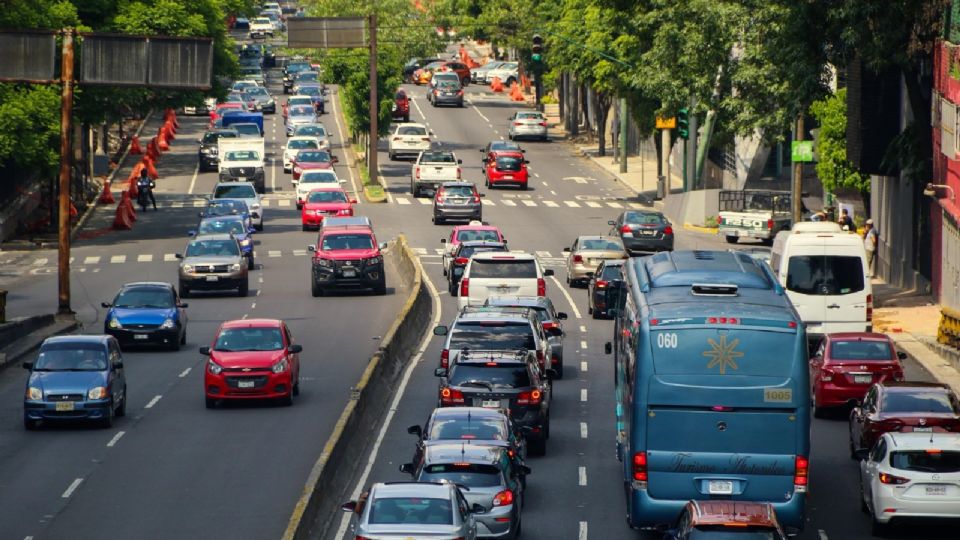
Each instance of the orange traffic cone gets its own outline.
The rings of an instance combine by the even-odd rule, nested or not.
[[[154,164],[153,160],[144,159],[143,162],[148,171],[148,175],[150,178],[155,180],[159,178],[158,172]]]
[[[110,189],[110,181],[104,182],[102,193],[98,199],[98,203],[103,204],[111,204],[115,203],[115,200]]]
[[[160,151],[157,144],[157,137],[153,137],[148,145],[146,156],[154,160],[158,160],[160,156]]]
[[[170,149],[169,144],[165,135],[162,132],[158,137],[158,146],[161,151],[167,151]]]
[[[123,197],[117,207],[115,214],[115,219],[113,225],[113,229],[124,230],[130,230],[133,226],[132,221],[124,204],[125,200],[129,205],[129,195],[127,192],[123,192]]]
[[[160,128],[160,135],[164,136],[169,142],[175,139],[173,131],[173,127],[169,120]]]
[[[499,93],[503,91],[503,84],[499,77],[493,77],[490,86],[493,92]]]
[[[139,137],[133,135],[131,142],[129,152],[130,155],[139,155],[143,153],[139,143]]]
[[[134,199],[138,197],[139,193],[139,189],[137,185],[137,179],[131,179],[128,185],[127,191],[130,197]]]

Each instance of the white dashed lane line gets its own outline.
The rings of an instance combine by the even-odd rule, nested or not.
[[[185,378],[190,372],[192,368],[190,368],[188,367],[177,376],[180,378]]]
[[[125,431],[118,431],[114,436],[106,445],[107,447],[111,447],[115,446],[120,439],[125,433]]]
[[[581,340],[580,345],[581,350],[584,350],[588,348],[588,344],[587,341],[583,340]]]
[[[587,332],[587,330],[586,326],[582,325],[580,327],[580,332],[585,333]]]
[[[580,367],[580,371],[583,372],[587,372],[588,370],[588,363],[585,361],[581,361]]]
[[[580,521],[579,524],[578,540],[587,540],[588,536],[588,522],[584,521]]]
[[[578,481],[580,486],[587,486],[587,472],[585,466],[580,466],[578,469]]]
[[[588,437],[588,424],[585,422],[581,422],[580,425],[580,434],[582,439],[587,439]]]
[[[68,487],[61,496],[63,498],[69,498],[75,491],[79,487],[83,480],[83,478],[76,478]]]
[[[588,389],[584,388],[580,390],[580,402],[584,402],[588,401]]]
[[[582,318],[581,314],[578,309],[573,299],[567,290],[555,276],[550,276],[550,278],[556,285],[568,302],[574,314],[575,318],[580,319]]]
[[[153,408],[160,400],[162,397],[162,395],[156,395],[146,404],[144,408],[147,409]]]

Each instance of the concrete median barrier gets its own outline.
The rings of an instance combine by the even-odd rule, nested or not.
[[[409,247],[404,236],[400,235],[385,253],[397,270],[396,280],[404,285],[395,289],[410,290],[408,298],[381,342],[379,350],[372,355],[359,381],[351,390],[351,395],[307,480],[302,494],[292,513],[283,536],[284,540],[321,538],[332,523],[340,517],[339,506],[349,495],[355,474],[362,464],[361,457],[367,455],[378,427],[386,413],[398,382],[409,362],[415,355],[432,320],[433,304],[419,260]]]

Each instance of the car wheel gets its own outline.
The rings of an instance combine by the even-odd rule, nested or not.
[[[112,403],[106,414],[106,417],[100,420],[99,424],[101,428],[106,429],[113,427],[115,411]]]
[[[307,232],[309,231],[309,227],[307,225],[303,224],[302,226],[302,230],[303,232]]]
[[[299,372],[296,381],[294,382],[292,392],[294,396],[299,396],[300,394],[300,387]]]
[[[39,421],[31,419],[24,417],[24,426],[26,430],[31,431],[39,429]]]
[[[813,415],[815,418],[822,419],[827,416],[827,412],[822,406],[818,406],[816,401],[816,397],[814,391],[811,391],[811,402],[813,410]]]
[[[449,294],[453,297],[457,297],[457,288],[456,284],[452,281],[448,281],[448,290]]]
[[[389,160],[393,161],[396,160],[396,156],[394,153],[390,152],[388,152],[388,156]]]
[[[317,282],[312,280],[311,283],[311,293],[313,297],[319,297],[323,296],[323,289],[316,283]]]
[[[253,255],[251,254],[248,258],[247,256],[248,262],[248,270],[253,270],[255,267],[255,263]]]
[[[849,430],[849,444],[850,458],[854,460],[858,459],[856,455],[857,449],[853,439],[852,430]]]
[[[168,348],[172,351],[179,351],[181,347],[181,341],[179,337],[179,336],[171,342]]]
[[[872,536],[879,537],[887,537],[890,528],[888,524],[885,524],[878,521],[874,515],[871,521],[871,532]]]
[[[180,337],[180,344],[182,345],[186,345],[187,341],[187,333],[185,328]]]
[[[244,281],[238,288],[238,296],[240,297],[244,297],[248,296],[249,290],[249,281]]]
[[[386,294],[386,288],[385,281],[381,281],[374,289],[374,293],[377,295],[382,296]]]
[[[726,242],[730,244],[734,244],[738,243],[738,239],[740,239],[736,236],[734,236],[726,235],[725,238]]]
[[[213,409],[215,408],[217,404],[217,400],[213,398],[207,397],[205,399],[205,407],[208,409]]]
[[[601,319],[602,317],[602,313],[598,310],[590,308],[588,308],[589,312],[592,316],[593,319]]]
[[[279,398],[279,402],[281,406],[288,407],[293,405],[293,395],[292,391],[285,396]]]
[[[188,287],[186,286],[181,282],[179,285],[179,294],[181,298],[189,298],[190,296],[190,291]]]
[[[124,417],[126,413],[127,397],[127,390],[124,388],[122,400],[120,406],[116,410],[116,417]]]
[[[261,232],[264,230],[264,226],[262,222],[262,220],[260,223],[254,226],[256,231]]]
[[[862,470],[859,475],[859,487],[860,507],[861,511],[866,514],[870,515],[870,510],[867,504],[863,487]]]
[[[556,379],[562,379],[563,377],[563,366],[562,359],[560,359],[553,369],[555,370],[556,374]]]
[[[519,513],[517,519],[514,532],[513,531],[512,538],[514,539],[518,538],[522,533],[522,519]],[[525,507],[525,496],[521,500],[521,508]]]

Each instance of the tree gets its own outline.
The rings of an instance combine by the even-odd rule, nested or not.
[[[819,131],[816,141],[816,149],[818,157],[816,172],[826,191],[832,193],[841,188],[857,189],[869,209],[870,177],[862,173],[847,159],[846,148],[847,107],[846,100],[846,89],[839,89],[836,94],[814,102],[810,108],[810,113],[819,123]]]

